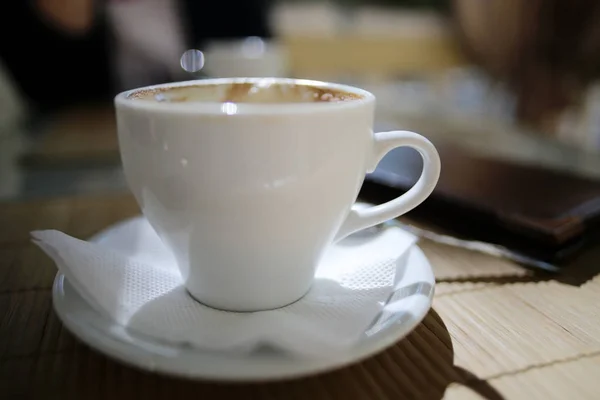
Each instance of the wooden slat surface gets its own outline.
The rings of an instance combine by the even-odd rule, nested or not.
[[[513,399],[597,399],[600,389],[600,278],[593,277],[574,285],[534,276],[507,261],[427,242],[420,244],[433,264],[438,282],[433,308],[416,330],[389,349],[356,365],[313,377],[274,383],[229,385],[206,382],[185,381],[151,374],[117,363],[82,344],[65,329],[52,310],[50,291],[56,268],[44,254],[30,243],[29,232],[34,229],[58,229],[80,238],[86,238],[113,223],[138,213],[138,208],[127,194],[109,197],[71,198],[3,204],[0,211],[0,398],[99,398],[104,399],[135,398],[152,399],[170,396],[209,399],[232,395],[238,398],[271,399],[460,399],[464,398]],[[600,258],[592,256],[583,262],[592,267]]]

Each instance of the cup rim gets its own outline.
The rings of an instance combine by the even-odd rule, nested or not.
[[[343,84],[315,80],[272,77],[237,77],[235,78],[216,78],[193,80],[153,85],[123,91],[115,96],[114,102],[117,109],[127,109],[160,113],[177,113],[207,115],[223,115],[227,116],[257,114],[290,114],[315,113],[346,109],[354,109],[375,102],[375,96],[366,90]],[[264,81],[277,84],[290,84],[312,86],[342,91],[361,96],[357,99],[336,102],[278,103],[237,103],[209,101],[178,103],[169,103],[146,101],[141,101],[129,98],[133,94],[142,91],[189,86],[240,83],[254,83]]]

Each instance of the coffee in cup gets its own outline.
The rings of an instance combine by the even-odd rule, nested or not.
[[[308,85],[284,84],[267,79],[260,81],[239,81],[226,84],[203,84],[174,87],[163,87],[138,91],[131,94],[129,98],[138,100],[164,102],[185,102],[254,103],[273,104],[298,103],[335,102],[357,100],[361,97],[354,93],[334,89]]]

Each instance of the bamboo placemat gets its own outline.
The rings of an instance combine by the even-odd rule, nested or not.
[[[107,197],[68,198],[5,204],[0,209],[0,398],[72,398],[81,399],[158,398],[191,396],[204,399],[234,395],[238,398],[269,399],[437,399],[441,398],[534,399],[597,399],[600,388],[600,278],[592,278],[575,285],[533,276],[509,262],[463,250],[426,242],[420,244],[433,264],[438,282],[433,308],[416,330],[389,349],[356,365],[313,377],[274,383],[250,384],[223,384],[179,380],[140,371],[115,362],[81,343],[64,328],[52,310],[50,290],[56,269],[51,260],[29,242],[29,231],[36,229],[58,229],[80,238],[86,238],[113,223],[138,213],[138,209],[129,195]],[[581,264],[593,266],[600,258],[593,254]]]

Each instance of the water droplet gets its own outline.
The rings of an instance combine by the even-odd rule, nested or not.
[[[182,158],[181,161],[182,166],[185,167],[187,166],[188,162],[188,161],[186,158]]]
[[[183,69],[188,72],[195,72],[199,71],[203,68],[204,64],[204,54],[200,50],[194,49],[190,49],[185,52],[182,56],[180,60],[180,64]]]
[[[159,102],[163,102],[168,100],[166,96],[164,94],[160,93],[159,93],[155,95],[155,100]]]

